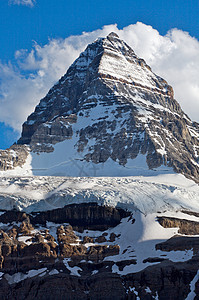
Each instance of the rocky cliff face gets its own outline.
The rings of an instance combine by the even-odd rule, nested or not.
[[[67,72],[40,102],[34,111],[23,125],[22,135],[17,144],[29,144],[33,153],[50,152],[54,151],[54,145],[63,141],[72,140],[72,144],[66,144],[65,151],[70,147],[74,160],[79,153],[82,161],[91,162],[95,164],[105,163],[110,159],[123,166],[141,154],[150,169],[165,165],[172,167],[176,172],[180,172],[197,181],[199,169],[198,161],[199,153],[199,125],[191,121],[184,113],[174,98],[172,87],[168,85],[166,81],[154,74],[144,60],[139,58],[130,47],[115,34],[111,33],[108,37],[99,39],[91,44],[87,48],[71,66]]]
[[[199,242],[198,237],[175,236],[164,242],[158,243],[158,240],[154,242],[155,247],[153,256],[142,256],[141,262],[139,257],[143,250],[143,246],[136,252],[136,242],[132,243],[132,235],[136,235],[138,218],[131,213],[123,210],[99,205],[92,203],[71,205],[57,210],[28,214],[18,211],[1,211],[0,216],[0,299],[57,299],[58,295],[60,299],[77,299],[138,299],[158,299],[163,300],[186,299],[198,294],[198,272],[199,264],[198,260]],[[174,259],[174,254],[177,251],[185,254],[183,259]],[[189,226],[185,234],[194,234]],[[159,217],[160,222],[165,226],[165,219]],[[193,255],[189,257],[188,253],[192,247]],[[87,218],[90,214],[94,217]],[[177,222],[172,226],[178,226]],[[69,219],[72,226],[68,223]]]
[[[6,171],[9,170],[13,169],[17,167],[22,167],[25,163],[29,154],[30,148],[24,145],[13,145],[8,149],[4,150],[0,150],[0,170]]]

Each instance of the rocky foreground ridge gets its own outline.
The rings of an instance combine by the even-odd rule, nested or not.
[[[1,228],[0,233],[0,299],[54,299],[58,297],[62,299],[76,299],[139,299],[184,299],[194,291],[195,295],[199,295],[199,284],[197,273],[199,266],[198,254],[199,248],[199,238],[179,235],[179,233],[165,242],[155,243],[155,249],[156,255],[152,257],[145,257],[141,263],[146,267],[132,271],[140,263],[136,252],[130,244],[124,247],[121,243],[122,236],[128,240],[125,230],[118,233],[118,226],[122,226],[120,222],[127,223],[130,229],[137,225],[136,215],[123,210],[104,206],[99,206],[94,203],[65,206],[61,209],[32,214],[28,214],[14,210],[1,212],[0,219]],[[164,223],[159,216],[159,221],[165,228],[177,226],[175,222],[189,222],[189,228],[192,234],[191,228],[194,227],[194,234],[199,235],[199,222],[164,218]],[[192,247],[193,256],[180,262],[174,262],[168,258],[169,254],[178,251],[186,254]],[[73,226],[68,223],[63,223],[63,215],[66,221],[70,221]],[[190,234],[189,229],[185,234]],[[126,271],[131,268],[130,272]]]
[[[15,149],[15,157],[21,157],[21,150],[26,151],[23,145],[29,145],[31,153],[46,153],[53,152],[57,144],[66,141],[62,150],[65,154],[64,163],[70,160],[87,163],[92,162],[95,166],[104,164],[110,160],[123,167],[128,165],[129,161],[134,160],[138,155],[142,155],[149,169],[155,169],[162,165],[168,166],[190,178],[198,182],[199,167],[198,163],[199,151],[199,126],[197,122],[192,122],[182,110],[179,104],[174,98],[173,90],[164,79],[154,74],[144,60],[139,58],[130,47],[115,34],[113,32],[105,38],[100,38],[86,48],[59,81],[40,102],[24,124],[21,137],[18,142],[19,147]],[[21,164],[21,159],[17,164],[10,151],[1,152],[0,163],[1,170],[7,170]],[[53,166],[50,155],[49,157],[48,166]],[[39,156],[34,156],[33,163],[37,160]],[[49,175],[41,171],[39,175]],[[12,159],[14,163],[8,163]],[[76,172],[73,176],[79,176]],[[66,153],[70,150],[70,155]]]

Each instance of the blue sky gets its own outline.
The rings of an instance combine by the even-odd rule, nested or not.
[[[137,1],[131,0],[108,0],[104,1],[78,0],[69,1],[63,0],[1,0],[0,3],[0,53],[1,69],[3,69],[3,75],[0,74],[0,85],[3,81],[4,90],[4,94],[0,86],[0,111],[2,110],[2,116],[0,112],[0,148],[2,149],[8,147],[18,138],[20,130],[9,119],[9,108],[7,112],[5,108],[11,96],[6,94],[6,82],[9,89],[13,86],[13,82],[20,82],[22,85],[22,76],[26,77],[24,92],[23,95],[23,85],[20,89],[13,91],[12,98],[15,92],[16,102],[23,97],[27,97],[28,83],[31,79],[30,76],[35,76],[36,72],[41,75],[41,72],[45,72],[47,69],[38,70],[38,63],[39,59],[44,61],[44,56],[38,58],[37,65],[27,65],[27,59],[23,61],[21,60],[24,55],[30,59],[30,53],[33,48],[37,56],[46,45],[49,45],[49,40],[53,40],[65,39],[72,35],[82,35],[82,32],[91,32],[101,29],[104,25],[117,24],[118,30],[127,27],[131,24],[136,24],[138,21],[146,25],[150,25],[159,32],[159,36],[165,36],[170,29],[175,28],[184,32],[188,32],[190,37],[195,37],[198,42],[199,38],[199,0],[174,0],[160,1],[141,0]],[[132,30],[140,30],[143,34],[143,30],[148,28],[140,25]],[[46,87],[58,79],[51,76]],[[41,49],[36,51],[34,48],[35,42]],[[180,35],[179,32],[175,34],[176,42]],[[39,97],[40,93],[35,90],[35,97]],[[193,52],[197,47],[196,42],[193,46]],[[154,63],[148,54],[148,60]],[[28,49],[22,53],[21,49]],[[194,73],[191,69],[190,74]],[[195,51],[192,56],[196,55]],[[26,103],[23,104],[25,109]],[[153,39],[152,31],[150,31]],[[30,93],[34,92],[32,89]],[[174,37],[173,35],[170,42]]]

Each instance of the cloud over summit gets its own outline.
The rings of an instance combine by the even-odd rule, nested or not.
[[[96,30],[92,32],[83,32],[82,35],[73,36],[63,39],[55,39],[49,40],[48,44],[41,46],[35,43],[31,51],[23,50],[18,50],[15,54],[15,65],[10,64],[0,64],[0,121],[4,122],[17,130],[21,130],[21,125],[32,111],[39,101],[48,91],[57,80],[64,74],[70,65],[86,47],[88,43],[93,42],[96,38],[108,35],[111,31],[115,32],[133,48],[137,55],[145,59],[155,73],[167,80],[169,84],[173,86],[176,100],[178,100],[184,111],[194,120],[199,121],[198,117],[199,105],[199,41],[191,36],[186,32],[177,29],[173,29],[164,36],[160,35],[158,31],[151,27],[139,22],[119,30],[116,24],[105,26],[101,29]]]

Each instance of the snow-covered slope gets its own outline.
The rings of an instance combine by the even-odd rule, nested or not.
[[[74,178],[58,177],[40,177],[36,176],[22,177],[2,177],[0,185],[0,205],[1,209],[9,209],[16,208],[29,212],[53,209],[74,203],[93,202],[110,206],[115,206],[127,209],[131,211],[137,210],[145,214],[167,211],[179,211],[183,209],[199,212],[199,186],[192,181],[187,179],[183,175],[177,174],[169,174],[167,175],[162,175],[143,177],[108,177],[104,178],[96,177],[78,177]]]

